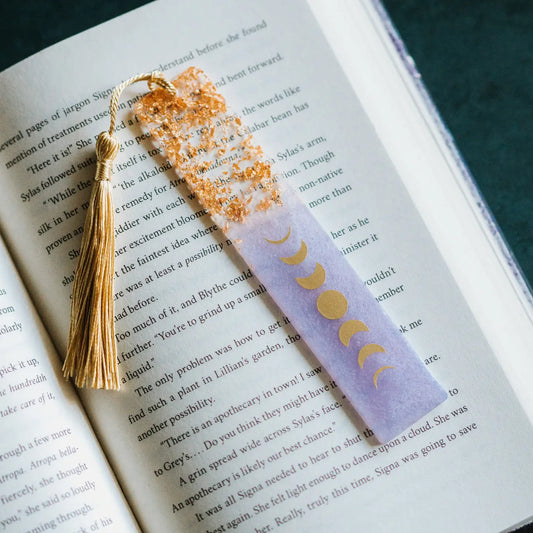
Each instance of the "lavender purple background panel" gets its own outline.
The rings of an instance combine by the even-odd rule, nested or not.
[[[284,206],[251,216],[245,224],[233,224],[228,232],[242,256],[292,323],[303,339],[380,441],[385,442],[393,438],[444,401],[448,395],[433,378],[410,346],[309,211],[290,191],[283,191]],[[328,290],[340,291],[348,300],[348,311],[339,319],[327,319],[317,310],[317,296]],[[339,339],[339,327],[349,319],[362,320],[370,330],[354,333],[347,348]],[[316,289],[307,289],[300,286],[294,278],[310,276],[313,272],[316,263],[320,263],[326,271],[326,281]],[[300,249],[301,241],[305,241],[308,251],[305,261],[294,265],[284,263],[280,258],[294,255]],[[366,358],[361,369],[358,360],[359,350],[372,342],[385,348],[385,353],[375,352]],[[289,239],[280,244],[271,244],[264,239],[281,240],[291,228]],[[381,372],[374,387],[374,375],[382,366],[394,366]]]

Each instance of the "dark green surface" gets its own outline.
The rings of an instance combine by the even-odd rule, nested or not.
[[[384,0],[384,4],[412,55],[434,100],[494,215],[528,279],[533,283],[533,181],[532,177],[533,151],[531,140],[533,117],[533,1],[526,0]],[[130,0],[98,2],[85,0],[69,1],[65,0],[13,2],[0,1],[0,28],[3,44],[0,56],[0,71],[43,48],[147,2],[143,0]]]
[[[383,0],[387,9],[415,61],[432,96],[479,186],[529,280],[533,282],[533,182],[532,178],[533,156],[532,136],[533,112],[533,2],[526,0]],[[35,0],[17,3],[0,0],[0,31],[3,38],[0,59],[0,71],[51,44],[148,2],[144,0],[131,0],[99,2],[84,0]],[[525,527],[520,532],[533,531],[533,528]]]
[[[533,283],[533,148],[532,144],[533,122],[533,2],[529,0],[384,0],[384,4],[415,62],[431,95],[489,206],[530,282]]]

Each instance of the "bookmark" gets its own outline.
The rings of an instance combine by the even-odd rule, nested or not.
[[[306,207],[289,187],[280,185],[260,147],[238,117],[227,112],[225,100],[201,70],[191,67],[176,78],[170,86],[161,83],[136,104],[136,114],[165,151],[168,158],[214,221],[232,241],[241,255],[347,398],[382,443],[390,440],[445,400],[447,396],[331,240]]]

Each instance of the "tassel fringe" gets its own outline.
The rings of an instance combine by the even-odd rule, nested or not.
[[[115,243],[114,226],[114,211],[112,195],[111,166],[119,150],[119,142],[107,132],[102,132],[98,138],[96,146],[97,169],[85,223],[79,259],[74,281],[71,307],[69,341],[63,371],[65,378],[74,377],[75,385],[118,390],[120,386],[116,350],[114,323],[114,293],[113,288]]]

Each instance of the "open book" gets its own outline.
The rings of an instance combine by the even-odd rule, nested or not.
[[[531,298],[492,225],[461,162],[423,92],[395,46],[379,8],[368,2],[271,2],[195,1],[153,3],[39,53],[0,75],[0,352],[0,531],[256,531],[501,531],[533,519],[533,445],[533,331]],[[113,176],[116,211],[115,318],[122,391],[77,391],[61,377],[60,366],[66,347],[72,282],[95,164],[95,136],[108,127],[108,100],[112,87],[134,74],[160,68],[171,78],[192,64],[205,70],[274,162],[280,178],[291,184],[450,396],[442,405],[389,443],[378,445],[367,428],[226,239],[205,214],[133,115],[133,105],[144,89],[134,86],[123,94],[117,135],[122,145]]]

